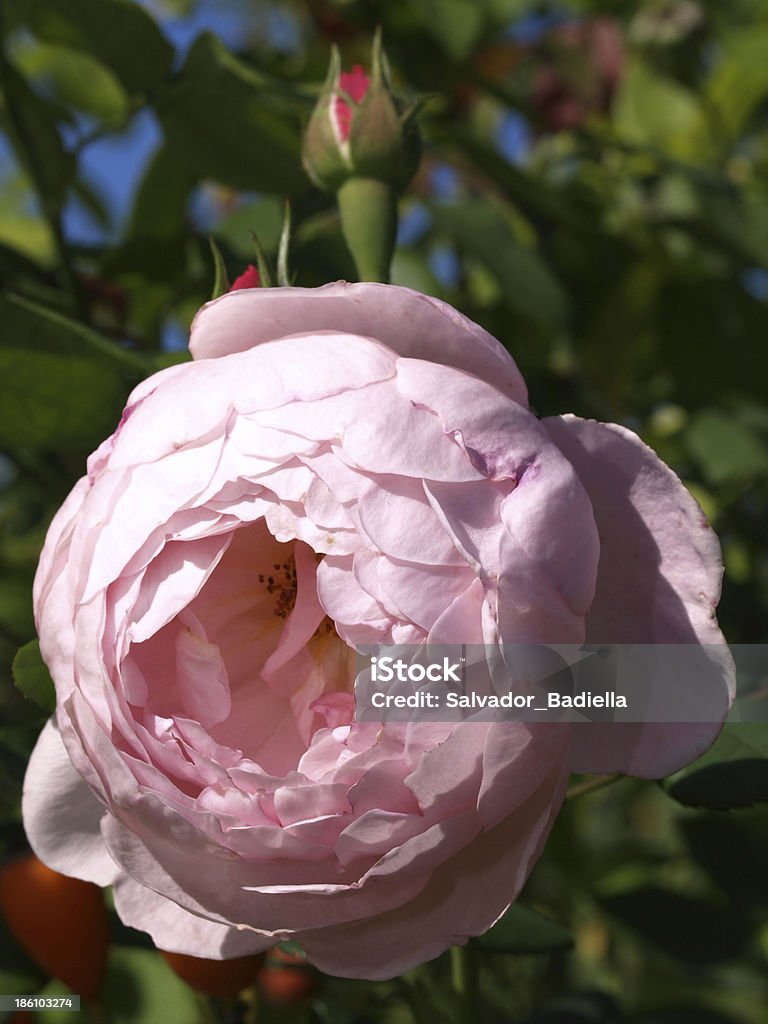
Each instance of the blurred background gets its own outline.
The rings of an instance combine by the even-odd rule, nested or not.
[[[12,685],[16,650],[32,640],[31,581],[47,524],[98,443],[113,430],[130,387],[153,370],[184,357],[189,322],[213,288],[212,236],[233,279],[256,259],[252,234],[274,256],[287,197],[294,212],[290,267],[300,286],[355,277],[331,198],[311,187],[300,166],[300,136],[336,43],[346,68],[368,63],[373,32],[381,24],[396,87],[405,97],[430,96],[421,120],[425,148],[421,169],[402,199],[393,281],[442,297],[482,324],[507,346],[526,376],[537,414],[568,412],[629,425],[678,471],[720,533],[726,568],[719,622],[731,643],[765,642],[768,594],[768,0],[647,0],[643,2],[479,0],[3,0],[0,150],[0,858],[25,848],[18,801],[26,760],[47,713],[44,678],[35,704]],[[482,970],[477,1020],[556,1024],[764,1024],[768,1018],[768,738],[765,725],[730,725],[702,761],[662,784],[623,780],[570,798],[521,902],[528,908],[477,944]],[[445,967],[438,962],[390,984],[316,981],[294,1006],[264,1009],[264,1020],[403,1023],[452,1019]],[[143,937],[113,922],[107,999],[114,1021],[192,1024],[204,1011]],[[7,930],[0,935],[0,993],[65,991],[30,962]],[[28,694],[35,689],[30,654],[16,665]],[[47,1011],[30,1020],[74,1019]]]

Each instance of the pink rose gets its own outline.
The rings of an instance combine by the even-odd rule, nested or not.
[[[714,618],[721,573],[718,545],[699,508],[677,479],[635,435],[623,428],[566,416],[540,421],[527,410],[526,387],[513,360],[495,339],[446,304],[401,287],[336,284],[317,289],[242,289],[204,306],[192,328],[193,362],[163,370],[137,387],[114,435],[99,448],[50,528],[34,588],[41,647],[57,686],[58,710],[33,753],[25,785],[24,820],[35,852],[56,870],[113,887],[119,915],[168,950],[219,958],[246,955],[292,936],[322,970],[342,976],[382,978],[397,974],[488,928],[516,897],[545,841],[571,769],[665,775],[705,750],[718,730],[716,724],[583,726],[489,722],[373,724],[353,720],[354,644],[388,642],[723,643]],[[728,667],[697,678],[695,693],[728,695]]]

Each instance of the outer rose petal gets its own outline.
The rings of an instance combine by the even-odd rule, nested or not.
[[[146,932],[151,936],[157,947],[166,951],[214,959],[227,959],[254,954],[275,945],[275,940],[251,930],[232,927],[194,915],[130,878],[124,875],[116,883],[114,889],[115,908],[124,924]]]
[[[33,751],[24,781],[22,808],[26,832],[31,846],[39,858],[51,868],[64,874],[103,886],[113,884],[120,874],[120,869],[108,853],[100,833],[100,822],[106,811],[84,780],[74,769],[52,718],[44,728]]]
[[[338,282],[317,289],[281,288],[247,290],[231,293],[205,305],[193,320],[190,347],[194,359],[213,358],[247,350],[262,343],[309,330],[316,332],[331,330],[375,338],[400,355],[456,367],[467,371],[487,381],[522,405],[527,405],[527,388],[514,361],[496,339],[447,304],[407,288],[371,283],[350,284]]]
[[[578,772],[620,772],[649,777],[664,777],[702,754],[718,735],[734,690],[733,664],[713,613],[720,593],[722,571],[719,544],[697,503],[670,469],[634,433],[620,426],[589,421],[568,415],[544,420],[551,437],[571,462],[591,500],[600,538],[600,558],[595,598],[587,619],[587,643],[680,645],[708,644],[705,671],[672,676],[668,682],[679,703],[694,707],[704,701],[712,713],[710,722],[700,723],[590,724],[575,726],[571,767]]]
[[[63,568],[64,564],[57,564],[56,556],[60,551],[60,542],[65,535],[73,529],[78,513],[89,487],[88,479],[84,476],[77,483],[53,519],[49,527],[45,545],[42,551],[33,587],[33,599],[35,610],[39,609],[46,601],[51,584]]]

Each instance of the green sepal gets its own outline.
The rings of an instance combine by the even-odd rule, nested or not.
[[[209,244],[213,258],[214,264],[214,282],[211,296],[211,300],[217,299],[230,290],[230,285],[225,264],[220,249],[212,236],[209,236]]]
[[[266,254],[256,234],[251,231],[251,236],[254,247],[257,267],[259,274],[261,286],[265,288],[273,287],[273,274]]]
[[[284,287],[290,286],[291,282],[289,272],[289,255],[291,235],[291,211],[290,202],[286,199],[284,210],[284,216],[278,250],[277,263],[277,281],[279,286]]]

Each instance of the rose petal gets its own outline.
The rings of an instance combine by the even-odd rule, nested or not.
[[[263,289],[231,293],[205,305],[193,321],[190,345],[194,360],[214,358],[245,350],[305,330],[310,323],[315,331],[334,330],[376,339],[400,355],[457,367],[488,381],[521,405],[527,405],[527,388],[513,360],[496,339],[447,304],[409,289],[372,283],[350,284],[338,282],[315,289],[289,288]]]
[[[212,959],[229,959],[254,954],[270,948],[277,940],[251,929],[231,927],[193,914],[126,876],[122,876],[114,886],[115,909],[124,924],[148,933],[157,947],[165,951]]]
[[[544,420],[549,433],[573,465],[589,495],[600,537],[600,558],[595,598],[587,620],[587,642],[598,643],[677,645],[706,643],[708,656],[699,672],[679,678],[672,659],[663,659],[670,677],[653,680],[662,693],[667,687],[693,704],[704,703],[712,709],[712,723],[582,724],[574,730],[572,766],[575,771],[613,772],[660,777],[679,769],[709,747],[717,735],[734,692],[733,664],[713,613],[720,594],[722,566],[718,541],[698,505],[676,476],[636,435],[622,427],[568,416]]]
[[[536,792],[497,827],[481,834],[433,872],[429,882],[417,897],[388,912],[345,925],[303,932],[299,938],[311,961],[324,971],[337,976],[381,980],[397,976],[419,964],[436,957],[452,945],[465,943],[469,937],[484,933],[507,908],[522,886],[547,837],[563,794],[566,777],[561,762],[555,767]]]
[[[26,833],[33,850],[41,860],[56,871],[103,886],[112,884],[120,875],[119,867],[108,853],[100,833],[100,822],[106,811],[82,777],[75,771],[52,718],[44,728],[31,755],[24,783],[22,804]]]

